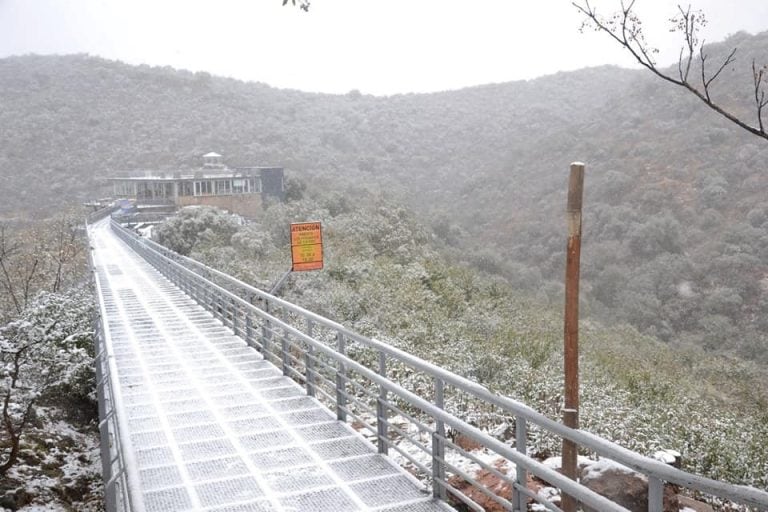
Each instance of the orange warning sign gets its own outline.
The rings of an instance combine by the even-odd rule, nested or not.
[[[292,271],[318,270],[323,268],[323,255],[321,222],[310,222],[308,223],[295,223],[290,225],[291,241]]]

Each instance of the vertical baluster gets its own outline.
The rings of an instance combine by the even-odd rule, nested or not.
[[[380,384],[380,389],[379,396],[377,400],[377,421],[378,453],[387,455],[388,451],[388,426],[387,409],[386,405],[387,401],[387,392],[384,386]],[[386,378],[386,354],[383,352],[379,352],[379,375]]]
[[[216,314],[214,304],[214,292],[210,287],[206,286],[205,290],[209,291],[208,292],[205,301],[207,303],[207,307],[214,315],[216,318]],[[206,270],[206,278],[209,282],[211,279],[210,270]]]
[[[245,340],[248,345],[254,347],[253,336],[253,323],[250,309],[248,309],[245,314]]]
[[[649,486],[648,493],[648,512],[663,512],[663,503],[664,485],[662,481],[657,478],[652,476],[648,476],[648,482]]]
[[[314,365],[315,349],[314,345],[309,344],[305,356],[305,365],[306,387],[308,396],[315,397],[315,370]],[[307,335],[311,338],[313,337],[314,323],[309,317],[307,320]]]
[[[282,371],[283,375],[288,376],[289,374],[288,370],[290,366],[289,353],[289,349],[290,345],[287,331],[282,333],[284,334],[281,337],[281,344],[282,366]]]
[[[271,325],[269,321],[265,320],[262,326],[262,343],[264,354],[265,359],[269,361],[271,353]],[[270,312],[269,301],[265,298],[264,312],[269,313]]]
[[[432,436],[432,468],[433,490],[433,497],[438,499],[445,500],[447,496],[445,485],[440,485],[445,482],[445,445],[444,440],[446,435],[444,422],[442,420],[435,418],[435,431]],[[442,379],[435,377],[435,404],[439,409],[444,409],[444,383]]]
[[[337,405],[336,409],[337,419],[338,420],[346,423],[347,417],[345,409],[347,404],[346,397],[346,383],[347,379],[346,366],[344,362],[339,361],[336,376],[336,401]],[[338,331],[337,336],[337,350],[340,355],[346,355],[346,343],[344,335]]]
[[[525,418],[521,416],[515,416],[515,448],[521,455],[526,456],[527,450],[527,424]],[[514,493],[514,504],[516,512],[523,512],[527,511],[527,496],[515,490]],[[525,468],[518,464],[516,467],[516,483],[524,488],[527,486],[527,472]]]
[[[237,308],[237,304],[234,298],[230,297],[231,324],[232,332],[237,336],[239,336],[238,331],[238,326],[237,319],[238,313]]]
[[[246,343],[250,346],[254,346],[253,337],[253,330],[252,309],[248,306],[244,306],[245,339]],[[249,305],[253,306],[253,295],[247,292],[246,296],[246,300]]]

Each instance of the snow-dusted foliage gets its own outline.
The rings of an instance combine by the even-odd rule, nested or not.
[[[288,223],[311,220],[323,222],[325,265],[324,271],[295,273],[280,293],[288,300],[337,321],[358,332],[393,345],[478,382],[495,391],[521,401],[556,420],[562,416],[562,320],[560,311],[548,305],[545,293],[538,297],[524,296],[508,282],[446,259],[430,234],[410,213],[376,196],[364,194],[356,206],[334,194],[269,207],[262,216],[243,226],[221,245],[197,246],[191,256],[259,287],[273,283],[289,266]],[[685,470],[728,481],[768,489],[768,424],[765,417],[768,395],[764,370],[746,362],[714,356],[696,348],[672,347],[623,324],[608,328],[587,319],[582,327],[582,395],[581,427],[648,456],[664,447],[682,452]],[[492,431],[515,420],[502,412],[446,390],[446,409],[482,429]],[[528,442],[529,452],[543,457],[559,453],[561,440],[531,427]],[[411,390],[430,389],[431,384],[421,376],[390,368],[404,387]]]
[[[93,357],[92,328],[91,321],[92,297],[88,289],[74,288],[65,293],[40,293],[27,307],[19,317],[0,328],[0,399],[2,403],[2,440],[0,444],[0,475],[4,474],[18,461],[25,431],[35,419],[36,406],[42,401],[54,398],[57,394],[66,395],[76,394],[87,395],[92,392]]]
[[[176,216],[169,220],[153,232],[153,237],[159,242],[181,254],[188,255],[193,251],[211,245],[215,246],[227,243],[238,227],[238,223],[234,217],[227,215],[222,215],[220,209],[204,206],[193,206],[185,208]]]

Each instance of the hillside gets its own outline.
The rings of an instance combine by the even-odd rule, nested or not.
[[[202,153],[216,149],[231,163],[284,164],[290,177],[306,182],[309,191],[333,191],[353,206],[369,194],[383,195],[411,207],[431,230],[431,246],[559,304],[565,240],[563,214],[568,163],[577,159],[587,163],[583,265],[585,311],[610,320],[625,321],[668,342],[730,351],[766,362],[768,246],[768,202],[765,198],[768,145],[727,124],[692,98],[642,72],[605,67],[558,74],[529,81],[484,86],[442,93],[377,98],[353,93],[341,96],[310,94],[164,68],[136,67],[85,56],[49,57],[25,56],[0,60],[0,174],[3,184],[0,217],[48,214],[72,199],[83,200],[101,192],[102,178],[122,169],[192,167]],[[711,58],[736,45],[741,59],[715,92],[736,108],[749,113],[751,85],[750,61],[768,61],[768,32],[753,36],[738,34],[710,48]]]
[[[321,219],[324,227],[325,266],[322,272],[294,272],[280,291],[281,297],[343,324],[348,328],[428,360],[505,395],[516,398],[554,419],[562,418],[562,320],[560,312],[538,300],[524,297],[501,279],[449,262],[426,245],[427,230],[409,212],[375,196],[366,196],[362,206],[345,205],[329,194],[270,206],[261,218],[242,226],[226,213],[209,208],[187,208],[152,231],[154,240],[245,281],[268,287],[287,269],[290,241],[281,227],[298,219]],[[682,451],[686,469],[715,478],[765,488],[768,484],[768,371],[754,364],[709,354],[700,349],[674,349],[625,325],[606,326],[590,320],[581,324],[581,427],[648,456],[665,447]],[[480,428],[492,431],[513,420],[497,409],[467,399],[452,402],[445,407]],[[534,429],[528,446],[531,453],[546,457],[560,452],[560,439]],[[397,379],[407,389],[430,389],[423,375],[402,370]],[[372,357],[363,350],[356,357]]]

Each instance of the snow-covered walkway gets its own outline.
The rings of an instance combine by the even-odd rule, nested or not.
[[[89,227],[95,268],[106,313],[106,333],[113,345],[130,438],[146,512],[200,510],[226,512],[295,511],[305,512],[374,510],[392,512],[446,511],[450,509],[432,500],[415,481],[348,426],[336,421],[334,416],[293,382],[153,269],[111,232],[107,221]]]

